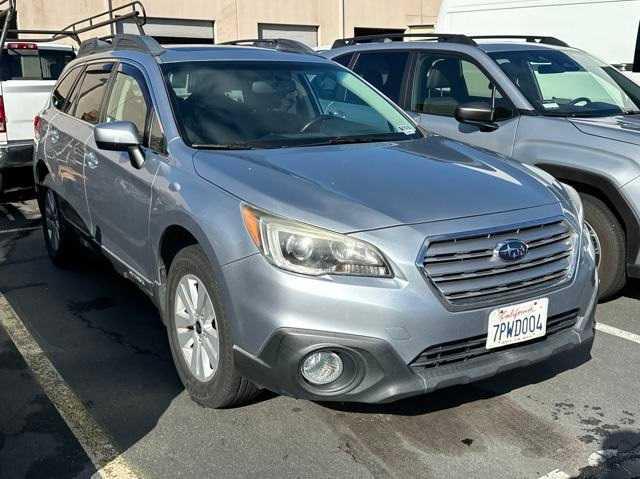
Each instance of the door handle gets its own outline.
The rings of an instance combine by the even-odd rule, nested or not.
[[[85,164],[91,169],[94,169],[98,167],[99,163],[95,153],[91,152],[85,152],[84,157]]]

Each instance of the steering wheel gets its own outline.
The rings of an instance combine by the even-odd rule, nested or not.
[[[593,102],[592,101],[592,100],[586,97],[579,97],[575,99],[571,101],[570,100],[570,105],[573,106],[579,106],[576,104],[584,102],[586,104],[583,106],[586,106]]]
[[[335,115],[323,114],[316,117],[307,123],[300,131],[300,133],[305,133],[311,129],[312,127],[325,121],[338,118]]]

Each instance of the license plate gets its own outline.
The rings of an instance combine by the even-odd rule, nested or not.
[[[489,316],[486,349],[491,349],[528,341],[545,336],[549,301],[547,297],[524,303],[500,308],[492,311]]]

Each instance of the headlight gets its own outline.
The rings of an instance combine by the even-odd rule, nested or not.
[[[378,277],[393,277],[392,271],[384,257],[375,247],[367,243],[350,237],[300,223],[275,217],[243,205],[242,214],[245,226],[252,239],[267,259],[276,266],[289,271],[315,276],[324,274]]]
[[[578,222],[580,232],[583,228],[584,216],[584,209],[582,201],[580,196],[578,192],[571,186],[565,183],[561,183],[574,209],[573,213],[574,213]]]

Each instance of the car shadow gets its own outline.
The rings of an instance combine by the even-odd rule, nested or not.
[[[640,299],[640,279],[628,279],[627,283],[623,289],[618,293],[611,298],[601,302],[601,304],[606,304],[612,302],[621,298]]]
[[[640,431],[634,430],[626,429],[608,433],[602,438],[599,450],[599,453],[595,453],[591,456],[589,465],[581,469],[575,479],[637,479],[640,475]]]

